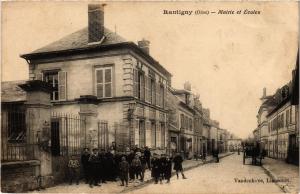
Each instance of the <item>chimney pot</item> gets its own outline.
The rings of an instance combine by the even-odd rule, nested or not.
[[[263,91],[263,98],[266,97],[266,88],[264,86]]]
[[[103,39],[104,35],[104,8],[105,4],[89,4],[88,7],[88,42],[91,43],[95,42],[99,42]]]
[[[185,82],[184,85],[184,89],[188,91],[191,91],[191,84],[189,82]]]
[[[138,47],[142,49],[145,53],[149,54],[149,49],[150,41],[144,39],[140,41],[138,41]]]

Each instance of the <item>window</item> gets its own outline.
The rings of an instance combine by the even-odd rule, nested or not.
[[[184,115],[182,114],[180,114],[180,128],[183,129],[184,127]]]
[[[46,71],[42,74],[38,74],[37,77],[38,80],[42,80],[48,83],[53,87],[53,91],[50,98],[53,101],[62,100],[66,100],[67,98],[67,72],[61,71]]]
[[[193,119],[189,118],[189,128],[192,132],[193,126],[192,127],[193,123],[192,125],[192,120]]]
[[[53,85],[53,91],[51,95],[51,100],[57,100],[59,99],[58,90],[58,73],[57,71],[55,72],[48,72],[44,73],[44,81],[50,84],[51,84],[52,87]]]
[[[161,148],[165,148],[165,124],[163,123],[161,123]]]
[[[7,119],[8,119],[7,123],[8,135],[8,141],[11,143],[20,143],[25,142],[26,132],[25,113],[24,111],[10,111],[9,110]]]
[[[155,104],[156,103],[155,99],[156,100],[155,96],[156,97],[155,80],[154,79],[150,79],[150,86],[151,84],[150,89],[150,91],[151,95],[150,93],[151,99],[151,104]]]
[[[112,97],[112,67],[105,67],[103,68],[97,68],[95,72],[96,82],[96,94],[98,98],[107,98]]]
[[[155,122],[151,122],[151,144],[152,148],[156,147],[156,127]]]
[[[160,85],[160,106],[163,107],[164,107],[164,86],[162,85]]]
[[[138,91],[138,98],[142,100],[145,100],[145,77],[143,72],[141,71],[139,71],[138,74],[138,87],[139,85],[138,89],[139,93]]]

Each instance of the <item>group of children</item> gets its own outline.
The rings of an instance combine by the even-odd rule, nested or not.
[[[84,175],[86,181],[91,187],[96,186],[100,186],[100,183],[104,183],[108,180],[115,181],[119,177],[121,181],[121,186],[128,186],[128,182],[136,180],[144,181],[145,170],[147,169],[151,170],[151,174],[156,184],[160,181],[161,184],[164,179],[169,183],[170,181],[172,170],[172,162],[174,162],[174,169],[176,172],[178,179],[179,177],[178,173],[181,173],[182,178],[186,178],[183,173],[182,163],[183,159],[179,153],[173,158],[171,158],[165,154],[158,155],[155,152],[152,157],[150,151],[147,147],[141,151],[138,147],[125,153],[112,153],[112,151],[105,152],[102,150],[100,151],[95,147],[90,154],[89,148],[85,148],[81,156],[81,163]],[[70,185],[75,180],[77,184],[79,183],[80,169],[80,164],[78,159],[74,156],[72,156],[69,161],[68,165],[70,174],[69,175]]]

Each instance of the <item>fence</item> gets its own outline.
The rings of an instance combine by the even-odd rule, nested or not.
[[[57,156],[61,156],[80,155],[82,148],[86,146],[86,140],[87,136],[85,126],[86,128],[86,123],[85,119],[81,119],[79,115],[75,115],[62,113],[58,113],[52,112],[51,115],[51,149],[52,155]]]
[[[32,117],[29,111],[26,115],[26,112],[24,106],[16,104],[11,105],[7,105],[2,107],[1,118],[1,162],[20,161],[30,160],[35,159],[34,154],[36,145],[29,143],[32,141],[30,136],[31,124]]]

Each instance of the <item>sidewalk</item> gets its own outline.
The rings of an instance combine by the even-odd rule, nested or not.
[[[79,185],[70,185],[66,183],[60,184],[53,187],[47,188],[43,190],[39,191],[33,191],[29,193],[118,193],[129,192],[138,188],[140,188],[147,185],[148,184],[153,182],[150,171],[146,169],[144,180],[144,182],[137,181],[135,182],[130,182],[128,186],[129,187],[124,187],[120,186],[121,182],[120,181],[114,182],[112,182],[108,181],[107,183],[103,184],[99,187],[96,187],[90,188],[88,184],[85,184],[81,181]],[[194,168],[203,164],[202,160],[186,160],[183,162],[183,166],[184,170],[186,170]],[[226,153],[220,154],[219,155],[220,159],[227,156],[233,154],[229,152]],[[212,156],[207,156],[206,161],[206,163],[214,162]],[[176,173],[173,171],[172,176]]]
[[[262,167],[264,168],[267,173],[274,180],[279,182],[276,183],[284,192],[289,193],[298,193],[299,191],[299,166],[294,165],[285,163],[284,161],[277,160],[270,158],[266,157],[262,162],[263,163]]]

